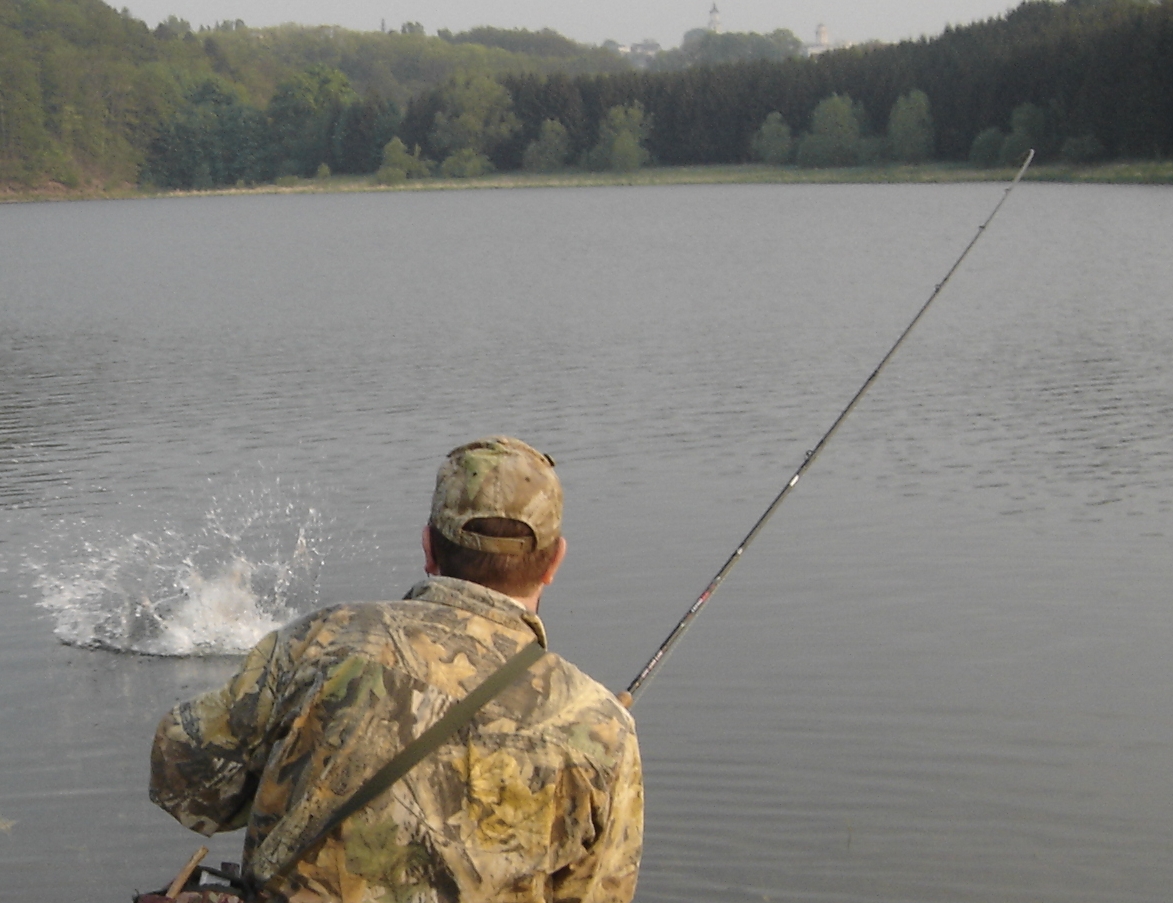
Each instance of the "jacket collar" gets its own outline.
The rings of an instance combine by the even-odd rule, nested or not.
[[[539,617],[508,596],[473,582],[442,576],[434,576],[419,582],[409,590],[404,599],[419,600],[459,608],[508,627],[516,629],[523,624],[531,629],[544,649],[548,647],[547,635],[543,624]]]

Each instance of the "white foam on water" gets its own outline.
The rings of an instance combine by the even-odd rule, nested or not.
[[[55,636],[69,645],[161,656],[189,656],[235,654],[246,651],[270,631],[316,606],[321,555],[316,541],[321,519],[316,509],[284,505],[257,508],[255,496],[244,511],[229,514],[219,504],[206,514],[206,526],[189,537],[168,529],[151,536],[138,533],[98,543],[83,542],[81,554],[53,564],[26,562],[37,574],[35,583],[42,595],[39,605],[55,614]]]

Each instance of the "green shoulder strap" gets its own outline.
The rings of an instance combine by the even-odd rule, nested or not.
[[[406,746],[389,762],[367,780],[326,822],[269,880],[285,875],[305,853],[345,820],[387,790],[421,760],[442,745],[451,735],[470,722],[477,712],[543,656],[545,650],[539,642],[534,641],[512,657],[501,667],[460,701],[456,703],[435,723]]]

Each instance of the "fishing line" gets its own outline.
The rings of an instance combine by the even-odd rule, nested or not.
[[[1032,148],[1019,170],[988,217],[979,227],[975,235],[887,353],[815,446],[807,454],[802,463],[675,627],[620,698],[629,706],[638,697],[642,687],[665,660],[670,652],[784,500],[874,382],[943,289],[990,224],[1011,192],[1022,178],[1032,161],[1035,153]]]

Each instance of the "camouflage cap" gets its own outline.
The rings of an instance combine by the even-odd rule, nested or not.
[[[429,522],[450,541],[465,548],[505,554],[522,554],[533,549],[543,549],[559,539],[563,500],[562,490],[553,459],[515,438],[496,436],[478,440],[454,449],[439,469]],[[510,519],[526,524],[534,533],[536,544],[525,538],[492,537],[465,530],[465,526],[470,520],[490,517]]]

